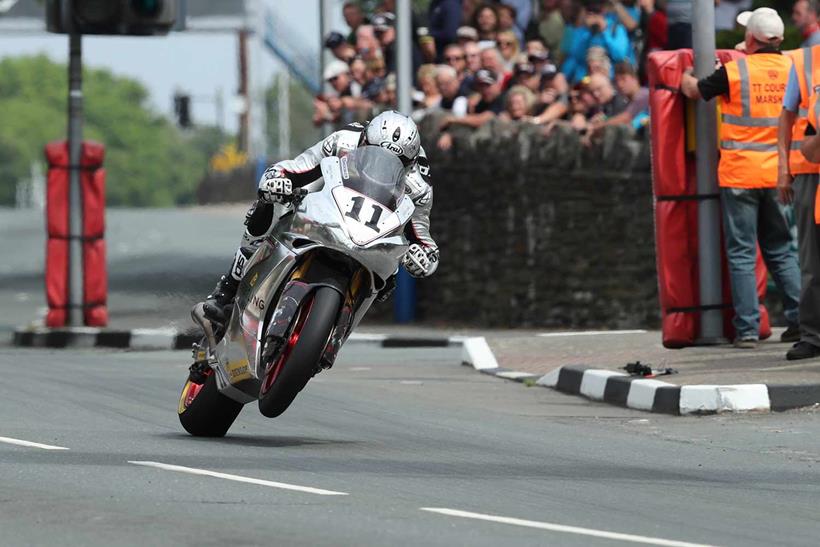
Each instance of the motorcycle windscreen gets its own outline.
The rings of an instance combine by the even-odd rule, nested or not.
[[[399,201],[404,196],[405,172],[403,165],[396,155],[381,148],[373,146],[364,146],[339,159],[343,185],[333,189],[333,196],[344,218],[346,227],[351,240],[358,245],[366,245],[396,229],[402,224],[395,211]]]

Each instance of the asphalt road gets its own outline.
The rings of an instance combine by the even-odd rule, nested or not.
[[[186,373],[188,352],[158,353],[0,349],[0,545],[555,545],[704,544],[727,545],[816,545],[820,536],[817,514],[820,497],[820,416],[812,412],[751,416],[675,418],[628,411],[480,375],[458,364],[457,349],[395,350],[355,345],[344,348],[336,368],[317,377],[282,418],[265,420],[252,405],[245,408],[226,439],[196,440],[183,433],[175,414],[178,393]],[[68,449],[62,450],[12,444],[21,440]],[[227,476],[202,475],[202,470]]]

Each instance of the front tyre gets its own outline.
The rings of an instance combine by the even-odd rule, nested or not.
[[[267,366],[259,401],[260,412],[267,417],[275,417],[284,412],[315,373],[337,320],[342,301],[341,295],[335,290],[329,287],[319,287],[312,296],[304,301],[285,345]]]
[[[223,437],[237,417],[243,405],[219,393],[216,382],[216,376],[211,370],[205,382],[199,385],[189,378],[184,385],[180,398],[178,412],[180,421],[185,430],[193,436],[210,437]]]

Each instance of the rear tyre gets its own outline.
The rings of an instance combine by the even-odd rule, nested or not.
[[[288,343],[293,347],[285,347],[280,353],[285,355],[284,362],[269,365],[267,375],[276,375],[267,392],[263,393],[259,400],[260,413],[268,417],[276,417],[285,411],[313,375],[319,363],[336,322],[342,301],[340,293],[329,287],[320,287],[314,292],[312,301],[303,302],[299,316],[306,312],[307,316],[302,322],[298,316]],[[265,384],[271,381],[266,377]]]
[[[180,421],[185,430],[193,436],[210,437],[223,437],[237,417],[244,405],[220,394],[217,388],[215,373],[211,372],[204,384],[197,384],[188,379],[181,393],[178,412]]]

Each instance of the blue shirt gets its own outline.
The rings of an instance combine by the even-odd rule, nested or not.
[[[594,33],[586,26],[576,27],[572,30],[570,39],[571,43],[567,44],[566,57],[561,69],[571,84],[577,83],[587,75],[587,68],[586,55],[589,48],[593,46],[602,47],[607,53],[613,65],[627,60],[634,64],[634,55],[628,35],[624,26],[619,23],[614,23],[608,18],[608,26],[604,31]]]

